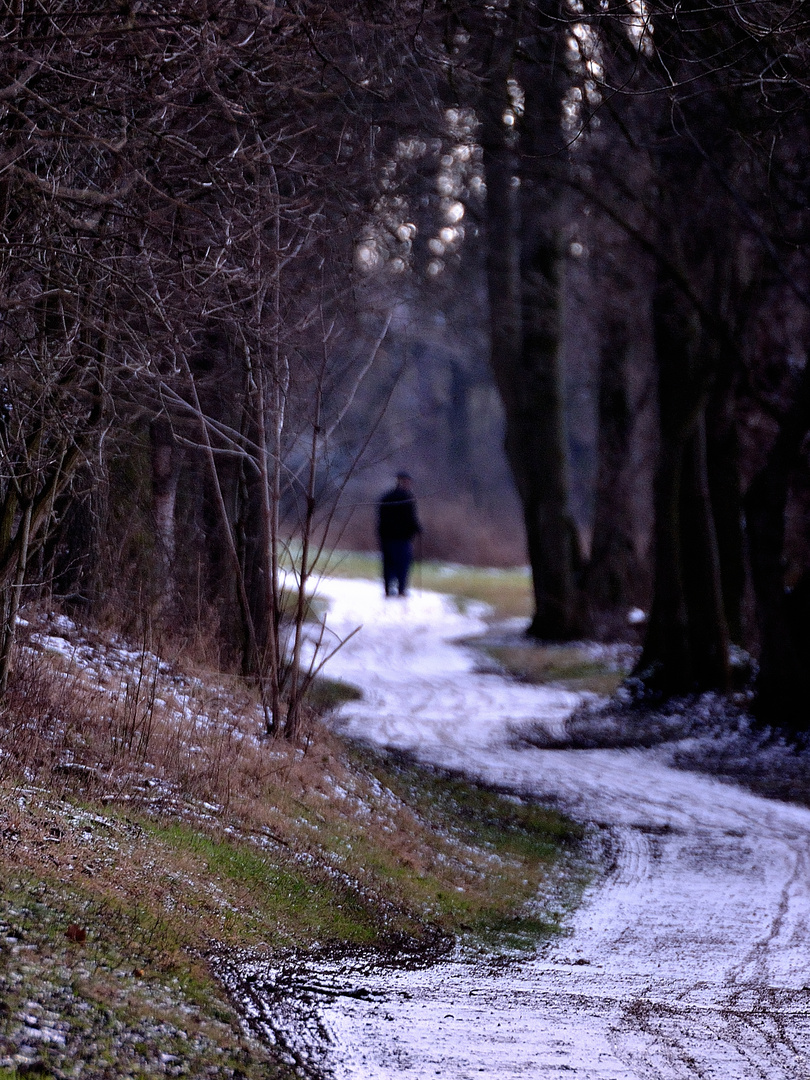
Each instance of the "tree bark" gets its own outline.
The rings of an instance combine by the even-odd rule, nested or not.
[[[716,365],[716,348],[700,317],[674,283],[664,277],[656,293],[654,313],[659,374],[660,452],[655,494],[655,592],[642,655],[634,673],[649,690],[668,696],[712,689],[729,689],[728,632],[724,607],[717,538],[707,472],[705,424],[706,401]]]
[[[705,410],[701,410],[685,450],[681,502],[681,512],[683,572],[687,605],[690,659],[695,688],[726,691],[730,688],[729,637],[723,594],[720,556],[714,515],[709,486],[706,449]]]
[[[644,602],[645,573],[638,555],[634,514],[635,471],[632,450],[635,422],[629,382],[629,366],[632,362],[631,323],[619,311],[606,313],[602,329],[599,364],[597,473],[593,532],[590,558],[586,575],[585,592],[592,619],[599,612],[612,612]]]
[[[32,503],[30,499],[24,502],[19,530],[21,538],[16,575],[13,584],[6,588],[2,606],[3,624],[0,630],[0,695],[5,693],[11,668],[18,612],[25,580],[29,549],[30,531],[32,515]]]
[[[175,508],[179,476],[176,442],[171,424],[166,417],[158,417],[150,424],[150,434],[152,477],[152,497],[155,531],[163,570],[167,596],[172,593],[172,571],[175,554]]]
[[[565,413],[565,394],[561,347],[563,261],[560,235],[554,231],[549,235],[534,234],[531,255],[524,263],[524,335],[518,396],[507,416],[507,451],[523,506],[534,589],[535,613],[528,633],[539,638],[566,639],[578,635],[580,627],[576,573],[579,568],[577,531],[569,510],[570,483]]]
[[[783,557],[785,533],[785,514],[790,486],[790,476],[798,461],[804,439],[810,426],[810,366],[805,368],[792,405],[784,417],[766,462],[749,487],[744,500],[748,536],[749,556],[760,641],[760,655],[754,707],[757,717],[763,722],[795,735],[808,729],[808,702],[810,698],[810,658],[801,655],[795,636],[791,632],[785,587]]]
[[[742,606],[746,578],[743,521],[744,514],[739,464],[740,451],[735,412],[736,358],[726,349],[706,410],[706,445],[708,478],[716,531],[725,617],[731,641],[741,645],[743,639]]]
[[[504,31],[495,38],[487,85],[481,106],[488,242],[487,267],[491,329],[491,366],[504,407],[506,427],[505,449],[522,506],[533,584],[535,613],[527,632],[541,638],[566,639],[576,636],[580,628],[577,581],[579,543],[569,508],[568,452],[565,425],[564,379],[561,354],[563,243],[556,217],[559,193],[549,170],[561,167],[561,93],[555,84],[550,92],[542,72],[527,91],[525,131],[521,149],[522,171],[517,168],[515,135],[503,120],[512,103],[508,91],[515,41]]]

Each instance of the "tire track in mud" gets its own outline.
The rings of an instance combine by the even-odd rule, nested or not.
[[[577,696],[477,673],[475,659],[451,641],[477,632],[476,618],[460,616],[443,597],[419,594],[406,604],[385,603],[370,583],[325,582],[337,634],[354,630],[361,610],[367,627],[330,661],[329,673],[367,689],[366,700],[346,707],[342,724],[347,733],[524,793],[533,792],[593,824],[608,853],[609,866],[572,919],[569,938],[545,944],[530,960],[469,963],[461,957],[420,970],[379,969],[350,962],[299,972],[279,999],[277,979],[253,979],[251,1005],[295,1054],[339,1080],[526,1078],[550,1080],[806,1080],[810,1075],[810,902],[810,811],[760,799],[732,786],[667,768],[657,751],[542,750],[515,742],[523,726],[542,722],[558,739]],[[350,984],[363,992],[355,996],[301,991],[304,984],[317,988]]]
[[[806,1051],[787,1033],[779,1015],[768,1013],[760,1007],[751,1013],[736,1012],[723,1005],[712,1011],[686,1010],[679,1014],[662,1007],[655,1011],[656,1027],[650,1018],[640,1026],[649,1031],[657,1051],[661,1053],[662,1062],[656,1066],[655,1055],[651,1053],[646,1060],[634,1061],[633,1066],[638,1075],[653,1080],[666,1080],[679,1074],[676,1065],[682,1065],[685,1075],[726,1077],[738,1075],[766,1080],[786,1080],[808,1075]],[[808,1037],[805,1031],[804,1042],[806,1047]]]
[[[650,984],[646,995],[628,1005],[622,1030],[614,1032],[610,1040],[613,1051],[637,1077],[647,1080],[670,1080],[675,1077],[736,1076],[793,1078],[810,1076],[808,1065],[808,1010],[810,995],[806,990],[776,992],[767,985],[771,947],[783,931],[789,913],[791,897],[799,884],[807,882],[807,846],[795,834],[764,828],[761,841],[787,847],[794,864],[778,895],[764,934],[754,942],[741,960],[729,967],[716,999],[698,1007],[688,1002],[689,995],[704,988],[699,980],[677,992],[678,1003],[667,1000],[668,987]],[[598,904],[619,909],[611,893],[644,885],[646,877],[654,877],[654,855],[649,841],[665,843],[676,831],[669,827],[651,828],[639,823],[633,827],[610,830],[619,854],[616,865],[601,888]],[[678,828],[680,837],[694,837],[717,848],[717,838],[739,840],[747,835],[742,829],[706,830],[695,821],[691,829]],[[789,1030],[791,1014],[799,1019],[800,1039],[794,1038]],[[747,817],[746,826],[750,831],[755,821],[735,810],[737,817]],[[710,1051],[701,1053],[701,1044]],[[614,945],[621,947],[621,936]]]
[[[729,983],[763,982],[767,980],[770,956],[770,951],[782,932],[790,914],[791,897],[800,881],[808,881],[808,863],[806,847],[799,850],[793,850],[794,862],[793,870],[783,886],[779,901],[766,934],[752,946],[748,953],[740,962],[729,969],[727,976]]]
[[[673,989],[652,980],[629,1001],[624,1002],[621,1022],[612,1027],[608,1040],[612,1052],[638,1080],[679,1080],[689,1078],[743,1076],[760,1078],[810,1076],[806,1066],[806,1054],[789,1035],[774,1002],[758,992],[746,1008],[731,995],[727,998],[696,1005],[687,998],[706,989],[702,981],[680,986],[669,1001]],[[637,898],[645,883],[655,875],[656,847],[677,833],[673,828],[636,823],[630,826],[607,828],[614,862],[599,891],[599,906],[611,908],[614,921],[622,922],[622,893]],[[783,889],[778,911],[768,936],[753,947],[758,958],[778,931],[787,907],[786,896],[798,876],[798,865]],[[626,929],[612,940],[612,949],[620,952],[624,937],[634,935],[630,919]],[[593,1013],[595,1000],[584,995],[571,1007]],[[805,1014],[810,995],[802,992],[798,1011]],[[692,831],[679,828],[677,834],[688,839]],[[749,978],[744,987],[750,997],[754,988]],[[620,989],[614,1000],[621,1006],[623,996]],[[703,839],[714,836],[712,831],[702,830]],[[729,972],[729,983],[736,981]]]

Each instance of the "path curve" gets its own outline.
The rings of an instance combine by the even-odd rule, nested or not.
[[[356,972],[368,999],[325,995],[317,1008],[327,1071],[338,1080],[442,1077],[446,1080],[536,1078],[560,1080],[806,1080],[810,1075],[810,810],[766,800],[712,779],[670,769],[655,751],[551,751],[516,745],[515,732],[538,721],[558,733],[579,697],[565,691],[527,686],[475,671],[475,656],[453,640],[484,630],[476,611],[461,614],[450,598],[419,592],[407,600],[384,600],[374,583],[328,580],[318,589],[330,601],[330,627],[341,637],[362,623],[363,629],[329,661],[327,672],[364,688],[365,700],[346,706],[339,724],[344,732],[519,791],[557,800],[573,817],[598,824],[612,855],[612,870],[589,894],[571,922],[571,936],[543,947],[529,960],[507,964],[448,961],[422,971]],[[346,970],[335,972],[335,985],[346,985]]]

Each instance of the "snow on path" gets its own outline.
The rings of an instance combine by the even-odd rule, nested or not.
[[[424,761],[452,767],[519,791],[557,799],[573,816],[598,824],[613,856],[612,870],[591,890],[572,921],[571,936],[548,944],[526,962],[472,964],[459,958],[420,971],[364,972],[360,980],[372,999],[335,996],[318,1007],[327,1042],[323,1063],[336,1080],[443,1077],[447,1080],[534,1078],[561,1080],[789,1080],[810,1078],[810,810],[765,800],[707,778],[670,769],[651,751],[549,751],[515,745],[514,732],[537,721],[558,730],[579,697],[564,691],[526,686],[475,671],[475,656],[452,641],[484,629],[477,614],[461,615],[449,598],[420,591],[405,601],[382,598],[379,587],[369,582],[326,580],[318,591],[330,600],[329,626],[340,636],[364,626],[328,663],[328,673],[363,687],[365,700],[345,706],[340,728],[352,736],[411,751]]]

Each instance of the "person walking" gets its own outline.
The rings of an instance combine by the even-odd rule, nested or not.
[[[422,532],[412,488],[412,477],[406,472],[398,472],[396,478],[396,486],[382,496],[378,504],[378,536],[382,555],[383,575],[386,596],[393,596],[397,592],[399,596],[406,596],[408,576],[413,559],[413,539]]]

